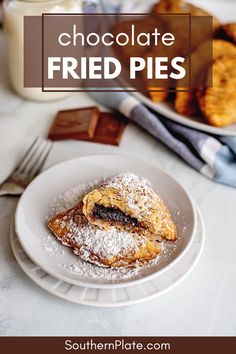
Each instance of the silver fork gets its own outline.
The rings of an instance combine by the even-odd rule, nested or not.
[[[7,195],[21,195],[26,187],[32,180],[41,170],[46,159],[52,147],[52,142],[39,137],[34,140],[32,144],[26,152],[19,164],[8,179],[4,183],[0,185],[0,196]]]

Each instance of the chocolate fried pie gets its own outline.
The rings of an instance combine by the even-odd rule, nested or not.
[[[102,184],[98,188],[94,189],[84,196],[81,199],[73,208],[55,215],[48,223],[48,227],[57,238],[61,242],[65,245],[71,247],[76,255],[89,262],[101,266],[117,268],[122,267],[130,267],[141,266],[156,258],[161,250],[161,245],[159,241],[163,239],[172,240],[176,240],[176,227],[172,220],[169,212],[161,199],[151,188],[144,179],[140,178],[133,174],[127,173],[108,179]]]

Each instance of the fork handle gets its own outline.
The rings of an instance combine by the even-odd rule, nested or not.
[[[23,194],[24,188],[11,182],[5,182],[1,185],[0,186],[0,196],[9,195],[15,195],[15,196]]]

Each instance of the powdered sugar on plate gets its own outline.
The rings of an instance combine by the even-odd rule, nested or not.
[[[48,220],[54,216],[54,215],[59,213],[64,212],[69,209],[76,205],[86,193],[90,192],[93,189],[99,186],[104,180],[95,180],[95,181],[84,184],[79,184],[69,189],[62,194],[53,199],[49,207],[48,214],[47,212],[46,219]]]
[[[104,280],[117,280],[122,279],[129,278],[135,275],[139,272],[140,267],[129,269],[131,268],[115,268],[117,269],[101,267],[94,264],[88,262],[82,259],[78,258],[77,262],[71,263],[66,263],[62,265],[64,269],[68,270],[70,272],[75,273],[79,275],[90,277],[97,279]]]
[[[59,254],[64,255],[65,253],[63,248],[59,246],[61,246],[61,245],[53,235],[49,234],[43,239],[42,244],[43,248],[45,252],[46,253],[51,257],[57,254],[57,255]]]

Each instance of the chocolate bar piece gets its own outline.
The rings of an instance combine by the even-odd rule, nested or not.
[[[73,109],[69,110],[59,111],[53,123],[49,133],[49,139],[54,140],[79,139],[79,140],[90,139],[94,135],[97,125],[100,113],[98,107],[86,107],[88,108]]]
[[[95,142],[105,144],[115,145],[119,145],[123,132],[127,124],[127,119],[123,118],[121,115],[115,114],[108,112],[101,112],[100,115],[96,129],[93,137],[89,139],[85,139],[91,142]]]

